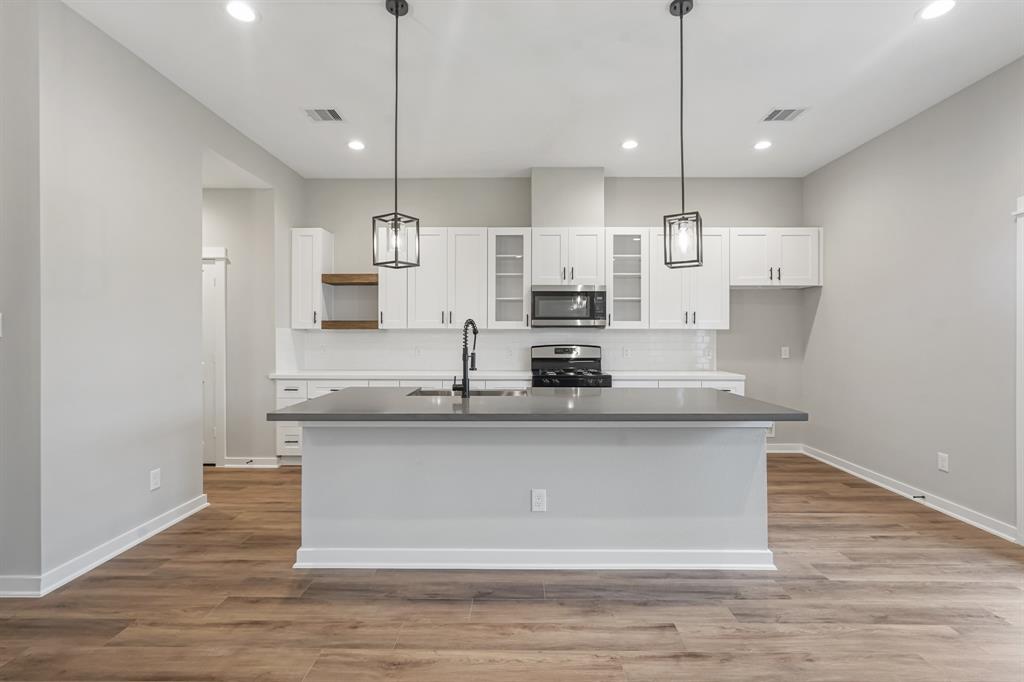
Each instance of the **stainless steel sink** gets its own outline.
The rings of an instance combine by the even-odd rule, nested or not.
[[[481,390],[470,390],[470,396],[487,397],[521,397],[529,394],[529,389],[483,389]],[[407,395],[411,396],[434,397],[461,397],[461,393],[453,391],[449,389],[425,389],[419,388]]]

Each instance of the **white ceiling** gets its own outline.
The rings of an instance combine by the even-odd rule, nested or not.
[[[610,176],[678,176],[678,24],[667,12],[668,0],[410,0],[412,11],[402,21],[401,176],[408,177],[524,176],[532,166],[604,166]],[[915,16],[926,0],[700,0],[687,19],[687,176],[803,176],[1024,54],[1024,2],[1020,0],[961,0],[949,15],[926,23]],[[384,9],[384,0],[252,0],[262,20],[246,25],[229,18],[220,0],[175,1],[67,0],[68,4],[304,177],[386,177],[392,172],[393,18]],[[805,114],[793,123],[761,123],[772,107],[809,106]],[[306,107],[335,107],[345,123],[314,123],[302,112]],[[766,137],[775,143],[769,152],[753,152],[752,143]],[[356,154],[345,147],[352,137],[364,140],[367,150]],[[626,137],[639,139],[640,148],[626,153],[619,146]]]

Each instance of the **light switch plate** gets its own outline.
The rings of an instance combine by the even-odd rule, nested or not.
[[[937,454],[937,466],[940,471],[948,473],[949,471],[949,456],[947,453],[939,452]]]
[[[161,470],[162,469],[158,468],[150,471],[150,490],[153,491],[159,489],[161,485]]]

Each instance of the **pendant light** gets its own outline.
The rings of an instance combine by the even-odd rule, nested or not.
[[[399,90],[398,86],[399,66],[399,18],[406,15],[409,9],[407,0],[386,0],[385,5],[387,11],[395,17],[395,83],[394,118],[394,201],[393,212],[372,217],[373,243],[373,260],[374,266],[398,269],[420,266],[420,241],[419,218],[398,212],[398,138]]]
[[[693,9],[694,0],[674,0],[670,5],[670,13],[679,18],[680,76],[680,166],[681,188],[681,213],[664,216],[664,225],[663,232],[665,265],[670,268],[680,268],[701,266],[703,254],[701,215],[697,211],[687,212],[685,194],[685,164],[683,123],[684,119],[684,42],[683,17]]]

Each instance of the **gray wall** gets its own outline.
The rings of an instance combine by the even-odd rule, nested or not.
[[[422,226],[467,227],[520,226],[530,225],[530,178],[496,178],[492,179],[442,179],[402,180],[399,184],[399,211],[419,217]],[[311,180],[306,182],[306,225],[324,228],[336,234],[335,267],[338,272],[368,272],[372,270],[371,242],[371,216],[393,211],[393,186],[391,180]],[[284,253],[291,252],[289,243]]]
[[[229,259],[226,268],[226,395],[227,457],[275,457],[274,429],[264,416],[275,408],[274,384],[266,377],[275,370],[275,344],[273,311],[268,303],[274,299],[273,261],[274,223],[274,190],[244,189],[205,189],[203,193],[202,213],[203,245],[226,247]]]
[[[806,442],[827,452],[1014,525],[1015,521],[1014,393],[1015,283],[1015,228],[1010,215],[1024,189],[1024,62],[1019,60],[807,177],[805,185],[805,221],[826,226],[825,283],[818,302],[811,296],[806,303],[813,320],[803,373],[805,403],[813,408]],[[937,471],[936,451],[951,454],[950,474]]]
[[[717,355],[719,368],[747,375],[747,395],[796,408],[807,408],[801,389],[801,374],[807,330],[802,302],[803,292],[796,290],[777,290],[767,291],[732,289],[731,294],[731,329],[717,332]],[[803,221],[803,195],[801,179],[763,179],[697,178],[687,180],[687,208],[700,210],[705,226],[732,227],[755,226],[798,226]],[[607,178],[605,187],[606,219],[609,226],[661,225],[664,215],[680,210],[680,184],[678,178]],[[775,443],[802,443],[804,424],[781,424],[777,425]],[[791,359],[782,360],[780,352],[783,345],[791,347]]]
[[[42,275],[42,571],[47,571],[201,494],[201,159],[207,147],[268,182],[275,188],[275,229],[280,232],[301,221],[302,179],[62,3],[39,3]],[[149,492],[149,470],[162,468],[162,489]],[[279,281],[287,281],[287,270],[276,273]]]
[[[531,170],[531,226],[536,227],[592,227],[605,225],[604,169],[599,167],[580,167],[564,168],[538,167]]]
[[[39,300],[40,295],[38,30],[35,2],[0,2],[0,312],[3,316],[3,335],[0,339],[0,576],[39,575],[41,559],[40,528],[40,333]]]

